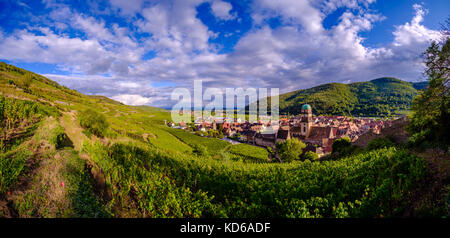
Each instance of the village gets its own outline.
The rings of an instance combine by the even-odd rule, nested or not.
[[[276,124],[266,120],[260,120],[254,123],[237,119],[231,120],[227,118],[207,118],[210,120],[197,120],[193,123],[180,122],[179,124],[165,122],[167,126],[180,129],[188,130],[201,136],[219,137],[231,142],[236,141],[240,143],[247,143],[255,146],[266,147],[274,147],[277,142],[283,142],[292,138],[296,138],[302,141],[307,145],[304,151],[311,151],[316,153],[321,157],[332,152],[332,145],[335,140],[345,137],[350,138],[351,142],[357,142],[359,138],[366,134],[379,134],[383,128],[390,127],[393,121],[376,118],[357,118],[342,116],[313,116],[312,112],[312,108],[308,103],[301,106],[301,114],[296,116],[280,116],[280,120]]]

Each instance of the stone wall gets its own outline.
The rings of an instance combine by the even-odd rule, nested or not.
[[[271,141],[265,140],[261,138],[255,138],[255,144],[259,146],[270,147],[276,146],[275,145],[274,141]]]

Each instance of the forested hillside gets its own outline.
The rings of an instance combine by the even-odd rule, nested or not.
[[[0,63],[0,142],[0,217],[250,217],[376,217],[449,216],[446,186],[449,176],[435,169],[441,155],[413,153],[403,145],[375,146],[342,156],[325,160],[316,159],[283,163],[270,160],[265,149],[244,144],[236,145],[214,138],[203,137],[183,130],[166,127],[163,119],[170,119],[170,112],[156,108],[127,106],[102,96],[88,96],[62,86],[42,76],[4,63]],[[379,93],[371,99],[381,102],[392,100],[382,95],[411,97],[416,92],[411,85],[392,79],[382,79],[370,82],[350,85],[334,84],[318,87],[307,97],[305,93],[291,94],[289,103],[303,97],[317,101],[307,101],[315,106],[316,110],[329,110],[330,102],[323,102],[324,98],[345,101],[347,106],[334,110],[364,110],[355,105],[368,105],[369,101],[361,103],[356,95]]]
[[[348,84],[334,83],[322,85],[308,89],[300,90],[280,95],[279,101],[280,103],[280,113],[285,114],[296,115],[300,113],[301,105],[308,103],[312,106],[314,113],[318,115],[341,115],[364,116],[391,116],[399,114],[403,114],[410,109],[413,98],[418,94],[418,90],[422,90],[426,88],[427,82],[415,83],[406,82],[393,78],[380,78],[365,82],[361,82]]]

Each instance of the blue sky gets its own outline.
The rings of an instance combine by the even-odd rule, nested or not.
[[[0,0],[0,60],[10,63],[46,76],[67,86],[88,94],[101,94],[128,104],[144,104],[167,107],[174,103],[169,100],[173,87],[193,88],[193,81],[201,78],[206,86],[222,88],[231,87],[279,87],[281,92],[285,92],[331,82],[352,82],[370,80],[377,77],[391,76],[410,81],[423,81],[423,65],[419,56],[432,40],[439,39],[439,24],[450,16],[450,3],[445,0],[416,1],[410,0],[252,0],[182,0],[174,1],[118,0],[89,1],[22,0],[18,1]]]

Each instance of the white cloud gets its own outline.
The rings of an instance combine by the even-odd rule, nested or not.
[[[428,43],[432,40],[436,40],[440,38],[440,33],[436,31],[427,28],[420,23],[422,23],[427,12],[421,5],[415,4],[414,3],[413,7],[415,11],[415,15],[411,21],[403,25],[397,26],[395,32],[393,33],[395,37],[394,42],[394,46],[399,46],[424,43]]]
[[[111,5],[119,10],[120,13],[126,15],[133,15],[140,10],[144,3],[144,0],[110,0]]]
[[[254,2],[254,8],[256,9],[256,13],[254,13],[254,19],[258,22],[261,18],[269,18],[273,16],[280,16],[287,23],[297,23],[304,27],[305,31],[312,34],[319,33],[323,31],[322,21],[324,16],[319,9],[313,7],[308,0],[281,0],[277,1],[269,0],[263,0]]]
[[[152,101],[151,98],[142,97],[142,96],[134,94],[120,94],[122,95],[117,95],[110,98],[123,103],[127,105],[137,106],[138,105],[144,105],[149,103]]]
[[[329,13],[335,11],[336,9],[345,7],[351,9],[363,9],[368,8],[369,5],[377,1],[375,0],[329,0],[325,1],[319,1],[319,6],[320,4],[324,12]]]
[[[87,72],[93,74],[105,72],[109,69],[113,61],[113,54],[102,47],[98,41],[94,39],[83,40],[78,38],[71,38],[57,35],[48,28],[38,28],[34,30],[41,34],[35,34],[25,30],[16,31],[14,35],[5,37],[1,39],[0,50],[0,58],[30,62],[38,62],[59,64],[67,66],[78,72]]]
[[[383,76],[393,76],[408,80],[420,79],[423,66],[419,57],[430,41],[439,36],[438,32],[428,29],[422,23],[427,11],[419,5],[414,5],[416,14],[412,20],[396,27],[393,42],[374,48],[365,46],[361,33],[372,29],[384,17],[366,9],[372,0],[331,0],[318,2],[305,0],[255,1],[252,6],[252,16],[257,25],[239,40],[231,53],[217,55],[216,48],[208,41],[218,35],[210,31],[197,17],[196,8],[203,0],[185,0],[180,1],[155,1],[150,4],[142,1],[123,2],[111,1],[119,12],[133,15],[138,11],[142,17],[130,16],[126,18],[133,27],[126,28],[83,14],[79,14],[61,5],[55,5],[49,1],[49,7],[55,7],[49,17],[55,26],[70,27],[80,30],[86,35],[82,39],[42,27],[36,27],[7,34],[0,30],[0,58],[17,61],[53,63],[73,74],[69,76],[59,75],[47,75],[52,79],[85,93],[104,95],[131,105],[144,104],[167,107],[174,103],[169,100],[172,87],[154,88],[150,86],[152,82],[166,82],[179,87],[193,88],[193,80],[202,79],[206,87],[277,87],[284,92],[331,82],[351,82],[371,79]],[[335,27],[326,30],[322,25],[327,14],[342,6],[360,10],[344,12]],[[215,16],[222,19],[228,18],[233,7],[224,1],[220,11],[216,4]],[[279,17],[283,24],[273,30],[265,22],[273,17]],[[154,58],[144,61],[141,56],[150,51],[156,52]],[[149,35],[138,39],[134,34]]]
[[[212,2],[211,7],[214,16],[222,20],[230,20],[236,18],[236,15],[229,14],[232,9],[232,5],[230,3],[219,0],[217,0]]]

